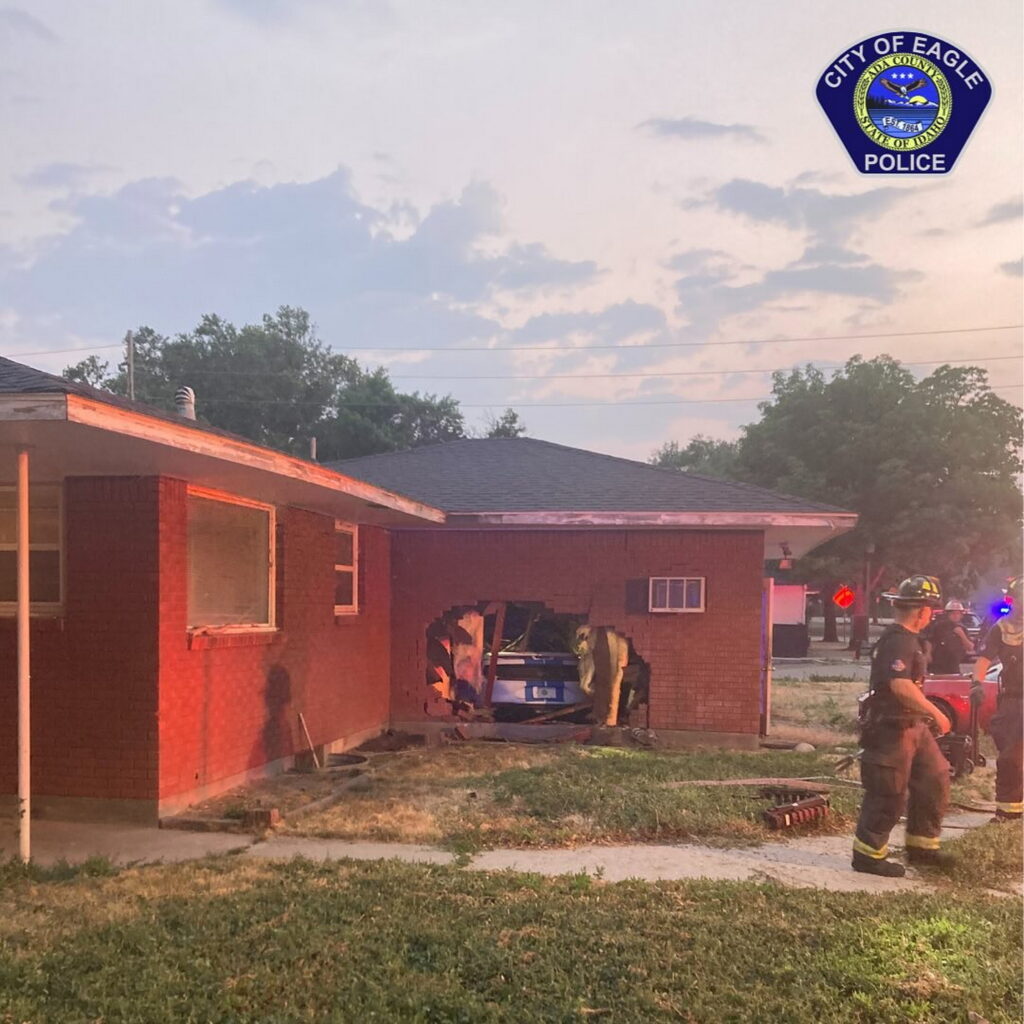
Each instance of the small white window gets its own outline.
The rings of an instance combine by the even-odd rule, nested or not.
[[[358,534],[356,526],[336,521],[335,532],[334,574],[335,578],[334,611],[336,615],[351,614],[358,612]]]
[[[44,615],[60,614],[62,606],[62,545],[61,486],[52,484],[29,484],[29,542],[30,608],[31,614]],[[17,488],[4,486],[0,490],[0,615],[14,614],[17,606]]]
[[[649,611],[659,613],[701,612],[705,611],[705,577],[651,577],[650,581],[649,598]]]
[[[188,627],[194,629],[217,627],[228,629],[268,629],[274,627],[274,558],[275,516],[273,507],[227,495],[190,488],[188,498]]]

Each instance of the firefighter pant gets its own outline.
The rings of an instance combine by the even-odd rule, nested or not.
[[[1024,721],[1024,701],[1021,697],[999,697],[998,708],[988,727],[998,749],[996,769],[996,799],[997,809],[1005,814],[1020,814],[1024,809]]]
[[[889,835],[906,808],[907,813],[906,846],[927,849],[938,849],[942,822],[948,804],[950,780],[949,766],[924,720],[903,726],[889,725],[871,726],[863,738],[864,752],[860,763],[864,797],[854,842],[854,851],[879,859],[887,856]]]

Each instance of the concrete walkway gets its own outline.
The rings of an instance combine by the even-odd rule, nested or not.
[[[235,834],[162,830],[155,827],[39,820],[32,823],[32,860],[47,867],[61,860],[76,864],[94,856],[103,857],[118,865],[157,862],[180,862],[238,850],[252,844],[254,837]],[[0,825],[0,860],[15,857],[18,852],[17,826],[4,820]]]
[[[702,879],[731,880],[774,880],[785,885],[844,891],[893,892],[932,888],[913,873],[903,879],[886,879],[854,873],[850,868],[850,838],[846,836],[798,837],[754,847],[718,848],[694,844],[664,845],[590,846],[566,849],[504,849],[485,851],[474,856],[467,866],[472,870],[512,870],[549,876],[584,873],[609,881]],[[157,829],[149,827],[41,821],[33,823],[33,860],[46,866],[62,859],[74,863],[99,855],[119,865],[178,862],[233,852],[265,859],[289,859],[296,856],[317,860],[396,860],[412,863],[449,865],[458,862],[454,854],[432,846],[275,836],[258,842],[246,835]],[[949,838],[988,822],[989,814],[964,813],[947,816],[944,837]],[[17,838],[12,826],[0,822],[0,859],[16,855]],[[891,836],[895,847],[903,844],[902,825]]]
[[[855,873],[850,869],[851,841],[848,836],[804,837],[753,847],[722,849],[692,844],[673,845],[590,846],[568,849],[519,850],[493,850],[474,855],[467,868],[474,870],[510,870],[548,875],[587,873],[611,882],[629,879],[655,880],[705,879],[732,880],[774,880],[793,887],[823,888],[835,891],[893,892],[932,889],[912,872],[905,879],[889,879]],[[430,846],[345,841],[281,836],[255,844],[245,852],[248,856],[283,860],[298,856],[319,860],[350,858],[364,860],[393,859],[414,863],[455,864],[455,855]],[[990,814],[963,813],[947,817],[944,837],[949,838],[988,822]],[[903,845],[903,826],[893,832],[893,845]]]

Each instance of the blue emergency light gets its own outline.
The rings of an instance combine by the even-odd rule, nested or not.
[[[1013,602],[1011,597],[1007,596],[999,602],[993,606],[992,611],[995,617],[1000,618],[1007,616],[1013,611]]]

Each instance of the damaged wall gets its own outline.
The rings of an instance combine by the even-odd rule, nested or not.
[[[760,633],[763,539],[761,531],[589,530],[400,530],[393,533],[392,720],[402,722],[423,720],[426,626],[450,607],[494,600],[540,601],[555,612],[586,615],[592,625],[610,625],[630,638],[651,669],[651,726],[657,730],[701,731],[756,735],[759,727]],[[651,614],[646,611],[646,592],[640,582],[651,576],[707,576],[707,609],[704,613]]]

